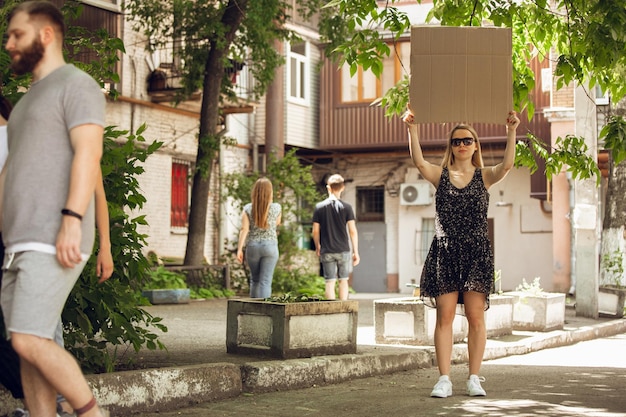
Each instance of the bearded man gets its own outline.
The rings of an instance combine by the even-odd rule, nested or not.
[[[22,385],[30,414],[37,417],[56,417],[56,393],[60,393],[66,398],[78,416],[101,417],[107,413],[98,407],[91,391],[75,359],[53,340],[63,307],[91,252],[94,241],[94,196],[100,177],[100,159],[102,155],[105,100],[99,86],[88,74],[65,62],[62,51],[65,31],[63,17],[58,8],[48,1],[27,1],[16,6],[9,15],[6,48],[11,57],[13,71],[18,74],[32,73],[32,86],[13,109],[8,126],[9,157],[0,177],[2,232],[6,250],[3,267],[4,273],[0,298],[6,326],[13,346],[20,358]]]

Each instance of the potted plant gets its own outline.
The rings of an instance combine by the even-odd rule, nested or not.
[[[151,304],[175,304],[188,303],[190,299],[190,291],[186,284],[184,274],[168,270],[164,266],[159,266],[148,271],[149,280],[141,294],[148,299]]]
[[[284,295],[265,299],[229,299],[227,309],[227,330],[226,341],[228,353],[251,354],[289,359],[323,355],[356,353],[356,342],[358,318],[358,301],[332,301],[304,295],[294,296],[289,293]]]
[[[619,318],[623,317],[624,313],[626,294],[626,288],[624,284],[624,259],[622,251],[616,249],[602,257],[601,263],[602,267],[601,272],[601,284],[599,288],[598,299],[598,310],[600,315]]]
[[[540,284],[540,277],[536,277],[532,283],[528,283],[524,278],[521,284],[513,291],[505,293],[514,297],[513,316],[513,330],[539,331],[547,331],[563,329],[565,314],[565,294],[559,293],[553,293],[544,291]]]

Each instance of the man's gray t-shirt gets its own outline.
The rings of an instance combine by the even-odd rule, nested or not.
[[[61,211],[65,206],[69,191],[71,167],[74,154],[69,135],[71,128],[86,124],[93,124],[104,126],[105,108],[104,94],[94,79],[70,63],[55,70],[42,79],[34,83],[13,109],[8,124],[8,138],[9,152],[4,191],[2,232],[7,251],[16,245],[37,244],[54,247],[62,219]],[[88,210],[83,216],[81,250],[83,254],[91,254],[95,233],[95,217],[94,198],[92,197]]]

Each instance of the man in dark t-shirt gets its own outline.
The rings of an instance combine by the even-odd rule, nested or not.
[[[336,299],[335,288],[336,281],[339,280],[339,300],[347,300],[349,290],[348,281],[352,266],[357,266],[360,260],[358,249],[358,234],[356,229],[354,212],[350,204],[339,199],[345,188],[343,177],[337,173],[329,177],[327,184],[329,197],[323,201],[317,204],[313,216],[313,228],[312,232],[317,254],[323,267],[325,282],[325,297],[330,300]]]

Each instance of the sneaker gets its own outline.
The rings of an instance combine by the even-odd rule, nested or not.
[[[29,412],[26,410],[19,408],[17,408],[8,416],[13,417],[29,417]]]
[[[444,398],[449,397],[447,396],[452,396],[452,383],[447,375],[440,376],[438,381],[435,385],[430,395],[431,397]]]
[[[485,377],[480,377],[476,375],[471,375],[467,381],[467,392],[469,396],[486,396],[486,391],[482,388],[481,383],[485,381]]]
[[[57,401],[57,417],[76,417],[75,413],[70,413],[64,410],[62,405],[61,402]]]

